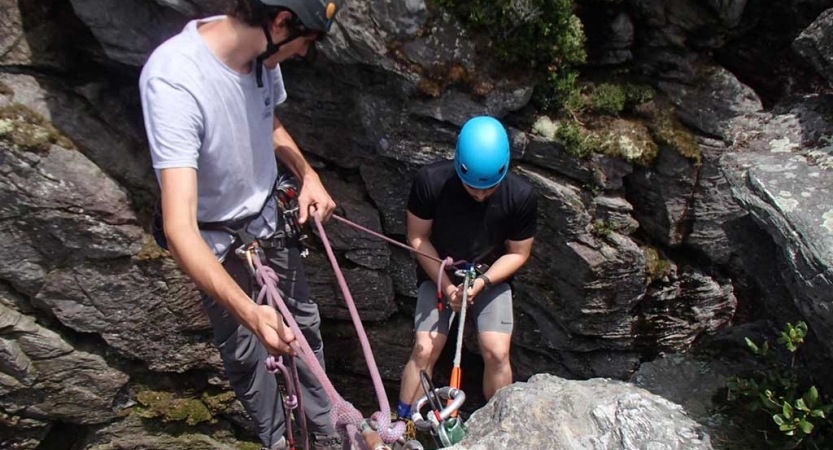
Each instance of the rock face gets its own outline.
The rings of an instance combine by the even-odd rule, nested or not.
[[[681,407],[649,392],[625,383],[602,379],[593,379],[585,381],[570,381],[548,375],[536,375],[526,383],[517,383],[503,389],[484,407],[475,413],[467,422],[469,433],[465,439],[451,448],[461,450],[507,449],[516,448],[557,449],[586,449],[591,448],[620,449],[652,448],[663,449],[712,449],[710,439],[696,422],[686,416]]]
[[[761,154],[726,154],[721,161],[721,166],[729,181],[736,199],[749,211],[754,219],[775,241],[781,252],[778,263],[784,264],[780,274],[796,305],[828,351],[833,353],[833,306],[830,294],[833,290],[833,212],[829,199],[833,191],[833,173],[830,169],[832,148],[823,148],[802,154],[785,153]]]
[[[102,423],[115,418],[114,404],[118,391],[128,382],[128,376],[120,371],[110,367],[101,356],[77,350],[56,333],[36,324],[33,319],[9,308],[0,305],[0,367],[0,405],[8,415],[22,417],[22,429],[26,429],[27,417],[80,424]]]
[[[490,114],[504,120],[512,139],[512,169],[535,187],[539,195],[539,226],[531,259],[514,280],[515,327],[511,359],[518,381],[545,371],[580,383],[543,375],[503,391],[471,420],[472,435],[463,448],[510,448],[529,438],[527,448],[710,448],[709,439],[673,405],[626,384],[597,378],[630,379],[643,366],[641,382],[674,372],[644,364],[658,354],[689,351],[699,340],[745,319],[737,311],[753,311],[777,321],[806,319],[820,348],[833,353],[833,319],[830,305],[833,225],[831,165],[832,100],[818,84],[796,87],[808,75],[797,76],[783,99],[751,89],[749,72],[727,67],[727,60],[766,64],[769,40],[744,48],[758,23],[830,81],[830,21],[829,0],[795,1],[764,8],[759,1],[628,0],[575,8],[586,21],[591,62],[605,73],[630,74],[657,89],[653,100],[588,122],[587,129],[605,129],[628,146],[577,158],[555,131],[552,118],[535,109],[533,75],[501,69],[486,35],[468,30],[430,1],[352,0],[343,4],[335,27],[312,63],[282,65],[290,98],[276,112],[322,177],[344,217],[404,242],[407,196],[413,175],[422,165],[453,156],[458,128],[473,115]],[[158,190],[144,135],[136,83],[139,68],[154,47],[181,29],[187,19],[224,12],[232,0],[78,0],[50,2],[0,0],[0,79],[0,388],[0,448],[32,449],[63,437],[71,426],[80,430],[75,449],[148,448],[234,448],[234,434],[251,436],[239,406],[218,413],[211,427],[138,419],[133,401],[139,387],[193,393],[227,389],[196,288],[147,234],[148,212]],[[378,364],[392,393],[410,350],[416,290],[412,255],[332,220],[324,226],[367,328]],[[340,292],[315,230],[309,230],[311,253],[305,263],[313,294],[321,308],[328,369],[362,405],[371,397],[366,368]],[[625,62],[633,66],[622,72],[607,65]],[[469,336],[467,350],[476,355],[477,343]],[[654,391],[677,401],[675,391]],[[776,26],[786,10],[785,30]],[[730,45],[732,58],[718,57]],[[821,350],[819,367],[830,358]]]
[[[797,53],[814,66],[819,73],[828,79],[829,83],[833,83],[833,32],[830,31],[833,26],[833,7],[822,13],[812,24],[800,34],[793,43],[793,47]]]

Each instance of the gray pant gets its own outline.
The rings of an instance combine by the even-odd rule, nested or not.
[[[269,354],[253,333],[241,325],[220,305],[204,294],[203,302],[213,326],[215,343],[219,348],[227,376],[238,398],[252,418],[260,439],[267,448],[280,441],[285,432],[285,418],[282,398],[275,375],[268,372],[264,364]],[[280,279],[278,290],[313,350],[320,364],[324,367],[323,346],[320,330],[320,318],[318,307],[309,296],[309,287],[297,247],[279,250],[266,249],[266,259]],[[323,434],[335,434],[330,419],[331,402],[324,389],[301,360],[296,358],[302,391],[302,398],[311,432]],[[223,265],[232,277],[245,292],[252,292],[252,287],[258,286],[241,259],[230,252]]]
[[[499,283],[480,293],[474,300],[474,304],[467,307],[467,318],[474,318],[478,333],[486,331],[503,333],[511,335],[513,330],[513,302],[511,289],[508,283]],[[440,312],[437,306],[437,287],[433,281],[425,281],[419,286],[417,307],[415,317],[415,331],[431,332],[435,331],[448,337],[452,311],[448,305]]]

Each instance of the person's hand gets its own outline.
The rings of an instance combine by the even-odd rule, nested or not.
[[[486,286],[485,281],[480,278],[476,278],[469,288],[467,294],[467,300],[470,305],[474,303],[475,297],[485,290]]]
[[[445,290],[445,296],[448,301],[449,305],[454,312],[459,312],[461,309],[462,299],[459,293],[458,287],[450,283]]]
[[[294,334],[290,328],[284,324],[282,316],[273,307],[266,305],[258,305],[256,310],[257,318],[253,331],[264,345],[270,355],[276,356],[285,354],[289,354],[295,356],[295,352],[291,349],[290,345],[295,339]]]
[[[317,210],[323,223],[329,220],[336,206],[335,203],[326,190],[317,175],[306,176],[298,199],[299,207],[299,223],[302,225],[306,223],[309,217],[310,209]]]

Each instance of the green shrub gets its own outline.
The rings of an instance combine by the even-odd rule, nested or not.
[[[573,0],[436,0],[437,5],[455,15],[464,25],[489,37],[492,42],[492,48],[499,59],[513,67],[529,68],[538,72],[543,82],[536,89],[535,101],[544,109],[555,109],[569,99],[575,84],[576,73],[574,67],[584,63],[586,58],[584,30],[580,20],[573,14]]]
[[[622,87],[614,84],[604,83],[597,87],[591,96],[590,102],[594,111],[603,114],[617,115],[624,110],[626,99],[626,92]]]
[[[732,404],[738,403],[761,415],[765,415],[770,430],[766,433],[768,442],[777,448],[792,449],[828,449],[833,443],[833,428],[830,417],[833,405],[824,403],[820,394],[815,386],[802,386],[799,375],[799,368],[796,364],[797,352],[803,344],[808,331],[806,323],[800,322],[794,326],[788,322],[777,341],[787,352],[788,361],[778,355],[766,340],[760,346],[746,337],[746,345],[764,364],[765,369],[757,372],[748,378],[738,376],[728,382],[728,399]]]

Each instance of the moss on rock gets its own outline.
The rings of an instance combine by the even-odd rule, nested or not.
[[[599,147],[598,152],[611,156],[621,158],[633,164],[648,165],[652,163],[658,154],[658,147],[647,128],[641,122],[622,119],[612,119],[608,118],[600,120],[596,124],[597,129],[596,133],[599,137]]]
[[[659,250],[651,246],[647,245],[642,248],[646,263],[646,273],[647,283],[650,284],[654,281],[668,276],[671,272],[671,263]]]
[[[649,128],[654,139],[658,144],[669,148],[676,151],[683,156],[694,161],[699,165],[702,161],[702,153],[695,135],[678,120],[674,112],[673,108],[660,106],[652,112]]]
[[[40,153],[47,152],[53,144],[69,149],[75,148],[72,142],[58,131],[51,123],[38,113],[26,106],[18,103],[0,107],[0,138],[16,145],[22,149]]]
[[[137,400],[140,405],[134,409],[134,412],[143,418],[152,419],[160,418],[164,422],[184,422],[189,425],[193,426],[203,422],[217,423],[207,405],[198,399],[176,398],[171,392],[148,391],[144,391],[137,394]]]

